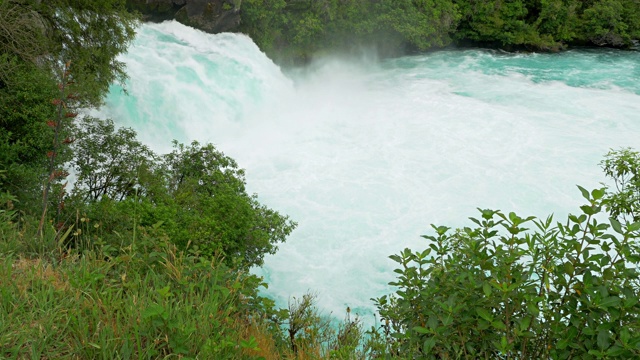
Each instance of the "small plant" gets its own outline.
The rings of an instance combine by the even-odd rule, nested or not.
[[[361,348],[361,343],[364,338],[364,333],[361,319],[356,315],[352,317],[351,310],[348,306],[345,319],[338,325],[337,332],[335,336],[329,344],[329,357],[332,359],[354,359],[365,358],[363,350]]]
[[[319,355],[320,350],[316,345],[328,340],[331,333],[331,327],[330,320],[322,317],[315,303],[318,294],[312,293],[306,293],[300,298],[293,297],[289,302],[288,309],[288,317],[287,330],[289,337],[289,341],[291,352],[297,356],[300,352],[307,353],[314,350]]]

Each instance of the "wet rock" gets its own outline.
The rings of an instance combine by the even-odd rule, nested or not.
[[[186,25],[211,33],[216,33],[229,31],[233,31],[240,23],[240,12],[241,0],[128,0],[127,4],[130,9],[140,12],[143,16],[143,20],[156,22],[174,19]]]

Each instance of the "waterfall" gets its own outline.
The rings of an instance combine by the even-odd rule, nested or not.
[[[346,307],[370,319],[374,310],[370,298],[392,292],[394,263],[386,257],[407,247],[419,249],[426,245],[419,235],[429,233],[431,223],[456,227],[471,225],[468,216],[478,216],[476,206],[545,217],[553,212],[559,220],[583,204],[576,184],[595,189],[604,179],[598,164],[608,149],[626,146],[640,148],[640,53],[611,50],[576,50],[558,54],[515,54],[475,49],[444,51],[383,61],[322,59],[306,68],[286,73],[265,56],[249,38],[240,34],[206,34],[173,22],[142,26],[134,44],[123,58],[130,78],[124,90],[114,84],[100,115],[137,130],[140,139],[160,153],[169,150],[171,140],[211,142],[246,169],[248,191],[257,193],[261,202],[291,217],[300,224],[276,255],[266,257],[264,268],[254,270],[270,284],[265,293],[284,306],[290,296],[299,296],[308,290],[318,292],[320,308],[341,318]]]

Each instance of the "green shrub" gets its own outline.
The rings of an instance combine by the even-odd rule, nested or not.
[[[412,251],[408,249],[390,257],[399,264],[396,295],[374,299],[380,313],[388,323],[389,353],[412,358],[440,359],[444,358],[485,359],[509,358],[526,359],[562,359],[637,358],[640,354],[640,305],[638,301],[640,250],[636,241],[640,223],[620,223],[614,217],[607,222],[600,222],[605,189],[589,191],[579,188],[588,203],[580,207],[579,215],[569,215],[566,223],[555,223],[550,215],[545,221],[532,217],[522,218],[513,213],[506,215],[498,211],[480,210],[481,218],[471,218],[475,226],[451,232],[448,227],[434,226],[436,234],[423,236],[429,243],[425,251]]]
[[[78,226],[77,218],[90,218],[100,223],[103,230],[103,240],[116,247],[123,244],[122,239],[135,239],[136,224],[148,227],[158,226],[181,250],[196,249],[202,257],[222,256],[229,265],[248,267],[262,264],[265,254],[273,254],[297,224],[287,217],[259,203],[257,195],[247,193],[244,171],[235,161],[210,144],[202,145],[196,142],[186,145],[173,141],[174,151],[162,156],[157,155],[137,140],[135,131],[125,128],[115,128],[113,121],[87,118],[81,121],[73,147],[77,157],[71,162],[77,176],[77,181],[68,202],[66,225],[73,223]]]

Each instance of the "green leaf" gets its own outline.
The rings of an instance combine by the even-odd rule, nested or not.
[[[624,328],[622,328],[620,332],[620,341],[621,341],[623,345],[627,345],[631,336],[631,335],[628,329]]]
[[[252,336],[247,340],[240,340],[240,345],[242,348],[247,349],[258,350],[257,341],[255,337],[253,336]]]
[[[579,208],[587,215],[593,215],[597,213],[596,208],[592,206],[588,205],[579,206],[581,207]]]
[[[449,229],[450,231],[450,227],[443,226],[439,226],[437,230],[437,233],[440,235],[444,235]]]
[[[483,285],[483,291],[486,297],[489,297],[491,294],[492,290],[490,284],[485,282]]]
[[[62,246],[71,232],[74,227],[74,224],[72,224],[65,233],[61,236],[59,241],[58,242],[58,247],[62,247]]]
[[[564,265],[564,269],[566,274],[570,275],[570,276],[574,274],[574,269],[575,271],[573,264],[570,262],[565,262]]]
[[[494,328],[500,330],[506,330],[506,326],[503,322],[497,321],[495,321],[491,323]]]
[[[603,197],[605,193],[605,189],[603,188],[599,189],[596,189],[592,190],[591,194],[594,200],[598,200],[602,198]]]
[[[491,210],[487,209],[482,209],[478,208],[478,209],[482,214],[483,219],[488,220],[490,220],[496,212],[496,211]]]
[[[159,289],[156,290],[157,293],[164,298],[167,298],[173,296],[173,295],[170,291],[170,286],[166,286],[166,287]]]
[[[622,230],[621,224],[616,219],[612,218],[609,219],[613,229],[618,233],[620,234],[624,234],[624,232]]]
[[[607,268],[603,271],[602,278],[602,279],[607,280],[612,280],[614,277],[614,270],[613,272],[612,268]]]
[[[446,315],[442,320],[442,324],[445,326],[449,326],[453,321],[453,317],[450,315]]]
[[[619,297],[615,296],[612,296],[605,298],[601,301],[600,306],[600,307],[604,308],[611,307],[615,307],[620,305],[621,300]]]
[[[600,349],[605,350],[610,346],[610,334],[608,330],[601,330],[598,332],[597,339],[597,344]]]
[[[615,345],[614,344],[606,353],[607,355],[613,357],[618,357],[624,354],[626,351],[625,349],[619,346]]]
[[[578,185],[577,186],[582,194],[582,195],[585,199],[590,201],[590,195],[588,191],[584,188]]]
[[[583,282],[585,285],[585,287],[588,287],[592,285],[593,283],[593,276],[590,270],[587,269],[584,274],[583,277]]]
[[[624,307],[629,308],[636,305],[639,301],[638,297],[632,296],[630,297],[625,298],[624,305]]]
[[[557,343],[556,348],[560,350],[561,350],[565,349],[568,345],[569,343],[569,339],[562,339]]]
[[[432,332],[428,329],[420,326],[416,326],[412,328],[412,330],[421,334],[428,334]]]
[[[164,314],[165,310],[165,309],[162,305],[156,304],[152,304],[142,312],[142,317],[145,319],[157,316]]]
[[[431,337],[425,341],[423,345],[423,349],[424,353],[428,354],[435,345],[436,343],[436,339],[433,337]]]
[[[493,317],[486,309],[482,308],[476,308],[476,313],[482,318],[489,322],[491,322],[493,321]]]
[[[522,319],[520,323],[520,330],[524,332],[525,331],[527,331],[530,325],[531,321],[531,317],[526,317]]]
[[[635,222],[629,225],[628,225],[627,229],[632,232],[640,230],[640,222]]]
[[[165,221],[161,220],[157,222],[153,225],[152,226],[153,229],[157,229],[161,227],[164,223],[164,222]]]

